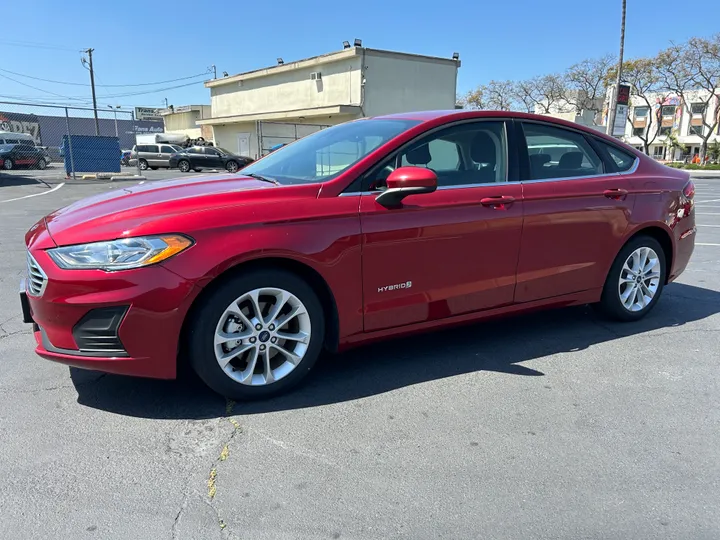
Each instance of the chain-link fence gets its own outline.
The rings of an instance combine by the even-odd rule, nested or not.
[[[136,120],[132,111],[113,108],[101,109],[74,107],[62,107],[15,102],[0,101],[0,168],[5,171],[20,169],[52,170],[69,178],[84,174],[133,172],[140,167],[136,160],[131,159],[131,150],[136,145],[136,135],[163,133],[163,122]]]

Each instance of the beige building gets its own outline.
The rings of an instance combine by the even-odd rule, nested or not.
[[[170,107],[161,110],[160,114],[163,120],[165,133],[176,134],[185,134],[188,138],[195,139],[202,137],[209,141],[213,139],[212,129],[208,127],[203,128],[198,121],[211,117],[211,105],[184,105],[186,106]]]
[[[196,120],[199,126],[212,128],[215,145],[255,158],[264,154],[274,145],[289,142],[325,127],[361,117],[418,110],[455,109],[457,72],[460,60],[370,49],[359,46],[348,47],[343,50],[285,64],[278,58],[278,65],[209,81],[204,84],[210,89],[212,117]]]
[[[636,96],[631,97],[630,110],[623,140],[641,150],[643,145],[643,138],[649,142],[649,154],[656,159],[669,161],[687,159],[699,154],[702,141],[701,134],[706,135],[710,126],[715,125],[720,111],[720,89],[708,100],[710,93],[706,91],[687,92],[686,97],[690,103],[684,104],[680,97],[670,94],[653,94],[648,96],[651,107],[642,99]],[[720,126],[716,125],[708,139],[709,145],[720,141]],[[674,142],[681,147],[673,146]]]

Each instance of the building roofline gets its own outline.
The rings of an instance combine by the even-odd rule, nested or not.
[[[428,62],[453,64],[460,68],[462,62],[453,59],[393,51],[358,47],[349,48],[291,62],[241,73],[232,76],[209,80],[204,83],[206,88],[210,88],[235,83],[242,81],[296,70],[361,56],[365,54],[373,56],[381,56],[429,61]]]

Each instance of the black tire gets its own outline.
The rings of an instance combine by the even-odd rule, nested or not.
[[[667,274],[665,254],[661,245],[657,240],[649,236],[642,235],[632,239],[621,249],[612,265],[607,277],[603,290],[600,303],[596,306],[604,316],[623,322],[637,321],[647,315],[657,304],[663,291]],[[620,297],[620,287],[619,283],[623,266],[632,253],[642,247],[650,248],[657,254],[660,268],[660,275],[656,292],[649,303],[643,308],[637,311],[631,311],[624,306]]]
[[[37,165],[36,165],[39,170],[43,170],[46,169],[47,165],[47,164],[46,160],[41,158],[37,163]]]
[[[186,325],[188,336],[188,348],[190,364],[201,379],[212,389],[227,398],[238,401],[268,398],[285,392],[299,383],[305,378],[315,364],[323,348],[325,327],[325,320],[322,305],[311,287],[297,275],[278,269],[251,270],[221,283],[204,297]],[[260,386],[245,385],[235,381],[223,371],[216,358],[214,348],[215,331],[219,321],[229,304],[248,292],[262,287],[272,287],[284,289],[297,297],[305,307],[309,317],[311,326],[310,339],[305,355],[292,371],[276,382]]]
[[[226,164],[226,170],[231,173],[233,173],[237,172],[240,168],[239,164],[237,162],[233,161],[228,161]]]
[[[146,160],[142,159],[140,159],[139,162],[139,166],[141,170],[147,170],[148,168],[148,164]]]
[[[180,172],[189,172],[190,168],[190,164],[188,160],[183,159],[178,161],[178,168]]]
[[[158,167],[150,167],[151,170],[158,170]]]
[[[14,162],[9,158],[8,158],[4,160],[3,167],[6,170],[12,170],[14,167]]]
[[[195,168],[194,170],[193,168],[194,172],[198,173],[202,171],[203,170],[199,168]]]

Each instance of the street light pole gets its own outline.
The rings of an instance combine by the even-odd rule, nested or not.
[[[108,105],[108,107],[112,109],[114,114],[114,119],[116,136],[118,139],[119,137],[118,125],[117,120],[117,109],[121,107],[119,105],[115,107]]]
[[[617,76],[611,101],[607,129],[606,133],[612,137],[617,113],[617,104],[622,75],[624,51],[625,28],[626,12],[626,0],[622,0],[621,34],[619,56],[617,70]]]

